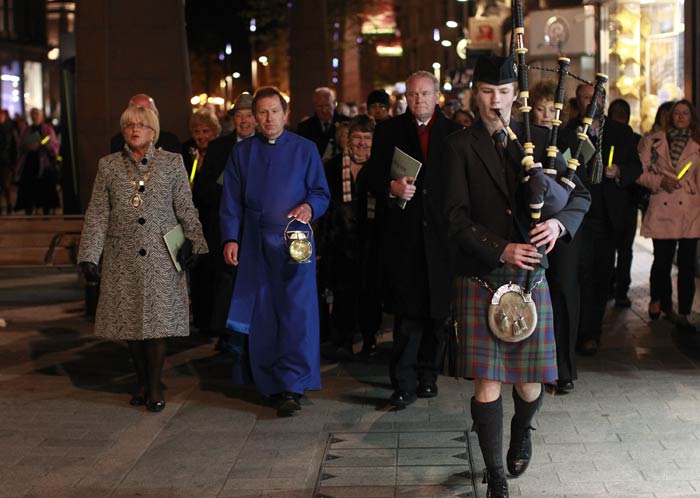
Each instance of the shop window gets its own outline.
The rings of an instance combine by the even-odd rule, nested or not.
[[[20,67],[18,62],[9,62],[4,64],[0,65],[0,96],[2,109],[8,110],[9,114],[14,117],[16,113],[21,115],[22,109],[20,98]]]
[[[646,132],[651,129],[658,106],[664,102],[684,97],[683,57],[684,39],[684,0],[621,0],[609,4],[610,49],[609,54],[610,93],[613,98],[620,97],[628,101],[632,109],[630,124],[636,131]]]

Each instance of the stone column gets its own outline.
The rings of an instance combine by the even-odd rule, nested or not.
[[[78,159],[80,172],[80,197],[84,208],[89,200],[99,158],[109,153],[110,137],[119,130],[119,119],[131,96],[138,93],[147,93],[155,99],[160,115],[161,130],[173,131],[183,142],[189,137],[188,122],[191,111],[191,88],[189,62],[186,38],[183,0],[161,0],[154,2],[139,0],[77,0],[76,5],[76,83]]]

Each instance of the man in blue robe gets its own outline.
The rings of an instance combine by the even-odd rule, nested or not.
[[[261,133],[238,144],[233,150],[224,173],[224,186],[220,210],[224,258],[227,264],[239,267],[226,326],[234,332],[228,346],[234,354],[234,382],[247,383],[244,361],[248,358],[253,381],[263,395],[272,397],[276,403],[278,416],[292,416],[300,410],[299,398],[308,390],[320,390],[320,371],[318,304],[316,282],[315,249],[308,263],[292,264],[284,235],[289,230],[304,230],[312,240],[309,223],[324,214],[329,204],[330,195],[318,150],[313,143],[284,129],[287,113],[287,103],[277,88],[263,87],[256,92],[253,99],[253,110]]]

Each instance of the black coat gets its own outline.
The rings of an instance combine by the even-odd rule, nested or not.
[[[297,134],[314,142],[316,145],[322,158],[329,143],[335,144],[336,123],[349,120],[348,118],[335,112],[334,113],[331,124],[324,134],[320,119],[315,115],[300,122],[297,127]]]
[[[590,175],[594,157],[587,164],[579,166],[577,173],[591,194],[592,202],[587,217],[592,219],[609,220],[614,230],[622,230],[636,214],[639,192],[635,182],[642,172],[642,167],[637,150],[638,139],[630,127],[606,118],[603,130],[603,142],[601,150],[603,165],[607,166],[611,145],[615,146],[613,161],[620,168],[621,176],[618,180],[604,177],[600,184],[591,184]],[[569,133],[562,136],[562,140],[570,142],[565,145],[575,151],[575,129],[581,125],[580,121],[568,122],[566,127]],[[560,140],[560,148],[565,148]]]
[[[367,166],[369,187],[377,198],[378,212],[382,226],[382,249],[385,273],[385,298],[390,309],[400,316],[441,319],[448,316],[451,285],[446,226],[440,210],[440,197],[435,189],[435,175],[443,168],[442,159],[443,142],[446,136],[461,128],[458,124],[446,118],[437,106],[429,137],[428,157],[423,159],[415,118],[408,112],[377,124],[374,135],[370,159]],[[403,210],[398,208],[393,200],[389,199],[390,170],[395,146],[423,163],[415,183],[416,193]]]
[[[497,268],[506,245],[511,242],[529,242],[529,210],[522,185],[517,189],[515,197],[509,193],[502,165],[492,139],[483,123],[479,119],[474,126],[451,135],[446,141],[445,146],[443,175],[438,179],[444,190],[444,211],[448,220],[450,248],[455,273],[466,276],[484,276]],[[579,179],[575,177],[576,186],[565,208],[554,216],[567,229],[564,237],[568,240],[576,233],[590,204],[590,196]],[[532,126],[532,140],[535,145],[535,159],[541,161],[547,151],[548,129]],[[523,124],[512,120],[511,127],[518,137],[523,137]],[[507,151],[509,157],[518,158],[519,154],[513,143],[509,143]],[[558,156],[558,169],[565,169],[562,156]],[[545,255],[540,262],[545,269],[548,264]],[[514,166],[522,177],[522,170],[516,161]]]
[[[320,221],[320,226],[322,233],[321,267],[323,267],[328,278],[327,285],[334,290],[338,288],[349,289],[357,282],[362,282],[364,287],[377,280],[376,255],[369,255],[370,247],[376,250],[375,237],[375,219],[368,219],[368,191],[366,185],[366,166],[360,170],[356,179],[352,181],[352,201],[343,202],[342,153],[330,159],[325,166],[326,177],[331,195],[330,207]]]

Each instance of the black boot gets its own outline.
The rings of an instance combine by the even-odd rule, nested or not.
[[[544,390],[542,389],[540,395],[535,401],[529,402],[522,399],[517,393],[515,387],[513,387],[512,394],[514,402],[515,413],[511,421],[511,430],[509,447],[506,460],[509,473],[516,477],[522,475],[526,470],[530,462],[532,453],[531,431],[535,430],[531,425],[532,419],[541,406],[543,401]]]
[[[506,476],[503,467],[500,467],[496,469],[485,469],[484,476],[484,482],[487,483],[487,487],[486,498],[509,498],[508,486]]]
[[[508,487],[503,467],[502,455],[503,445],[503,416],[502,399],[500,395],[496,401],[484,403],[479,402],[473,397],[471,401],[471,411],[473,422],[473,430],[477,433],[482,454],[486,467],[485,479],[488,484],[486,498],[508,498]]]

